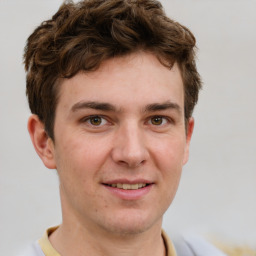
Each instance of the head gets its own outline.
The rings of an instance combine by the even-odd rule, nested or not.
[[[196,68],[195,59],[195,39],[192,33],[184,26],[168,18],[165,14],[160,2],[153,0],[85,0],[75,4],[70,1],[66,1],[52,18],[42,23],[31,35],[28,39],[24,55],[24,61],[27,74],[27,94],[30,108],[32,113],[37,115],[42,123],[48,136],[54,141],[54,126],[56,110],[59,98],[59,93],[63,78],[72,78],[81,71],[86,73],[96,71],[103,62],[113,58],[125,56],[142,51],[151,53],[156,56],[161,64],[171,69],[176,62],[182,77],[184,92],[184,116],[186,126],[190,118],[198,98],[198,93],[201,86],[200,78]]]
[[[194,123],[191,117],[201,84],[195,65],[195,38],[187,28],[167,18],[159,2],[151,0],[86,0],[76,4],[70,2],[64,3],[52,19],[42,23],[29,38],[25,52],[25,63],[27,71],[27,93],[32,113],[28,123],[30,135],[36,150],[46,167],[57,170],[59,176],[63,221],[63,225],[78,223],[92,232],[112,234],[135,234],[156,228],[159,232],[163,215],[173,199],[177,189],[183,165],[188,161],[189,145]]]

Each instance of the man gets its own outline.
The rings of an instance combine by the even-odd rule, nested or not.
[[[187,28],[166,17],[161,5],[158,1],[148,0],[85,0],[76,4],[69,2],[64,3],[51,19],[42,23],[28,39],[24,56],[24,61],[27,74],[27,95],[32,114],[28,122],[28,128],[35,150],[47,168],[56,169],[59,177],[63,222],[57,227],[48,229],[45,235],[32,247],[27,255],[70,255],[74,256],[83,255],[136,255],[176,256],[175,247],[161,228],[163,215],[173,200],[178,186],[183,165],[188,161],[189,147],[194,125],[192,114],[201,86],[200,78],[195,65],[195,38]]]

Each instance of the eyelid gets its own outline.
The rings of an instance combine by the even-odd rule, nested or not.
[[[107,116],[101,115],[93,114],[95,115],[84,116],[86,117],[81,118],[79,122],[82,123],[86,123],[88,127],[95,128],[95,129],[100,128],[101,128],[107,125],[111,125],[111,122]],[[148,117],[146,121],[146,124],[149,125],[156,127],[163,127],[169,124],[171,124],[175,123],[174,119],[168,116],[162,115],[153,115],[149,117]],[[101,118],[101,122],[102,121],[99,125],[94,125],[90,123],[90,119],[97,117]],[[163,123],[159,124],[160,125],[152,124],[151,122],[153,118],[161,118],[163,119]]]
[[[94,115],[91,115],[84,117],[79,121],[82,123],[87,123],[88,126],[95,128],[102,128],[100,127],[107,125],[105,124],[110,123],[105,116],[101,115],[97,115],[98,114]],[[94,125],[89,122],[91,118],[97,118],[95,117],[101,118],[102,122],[103,120],[106,122],[99,124],[101,125]]]
[[[165,125],[174,123],[174,120],[170,117],[162,115],[152,115],[154,116],[150,116],[147,121],[147,123],[150,123],[153,118],[162,118],[164,123],[162,123],[159,125],[155,125],[151,123],[150,125],[154,126],[155,127],[160,127],[165,126]],[[165,123],[164,121],[165,119]]]

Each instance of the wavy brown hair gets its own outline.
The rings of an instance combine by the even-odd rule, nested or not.
[[[47,134],[54,140],[53,130],[56,106],[58,101],[58,93],[62,78],[70,78],[82,71],[87,72],[96,70],[103,61],[118,56],[123,56],[141,50],[148,51],[154,54],[162,64],[171,68],[176,61],[181,71],[184,85],[185,97],[184,107],[186,124],[191,115],[198,98],[198,93],[201,86],[200,78],[196,68],[195,59],[195,39],[192,33],[184,26],[168,18],[165,13],[160,2],[153,0],[84,0],[76,4],[71,1],[66,1],[51,19],[43,22],[28,38],[24,54],[24,60],[27,77],[26,81],[27,87],[26,91],[31,112],[37,115],[44,124]]]

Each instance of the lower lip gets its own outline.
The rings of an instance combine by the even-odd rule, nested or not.
[[[104,185],[106,189],[116,196],[123,200],[136,200],[140,199],[148,194],[152,188],[153,184],[151,184],[139,189],[131,190],[126,190],[118,188],[112,187],[105,185]]]

